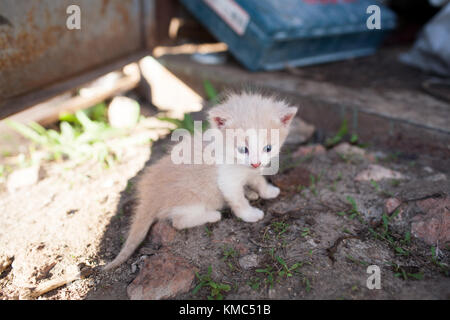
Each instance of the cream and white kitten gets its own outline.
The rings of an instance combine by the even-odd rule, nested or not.
[[[128,237],[119,255],[111,262],[104,267],[105,271],[114,268],[125,262],[144,239],[150,227],[156,220],[169,219],[175,228],[182,229],[220,221],[221,215],[220,210],[226,206],[230,207],[234,214],[246,222],[255,222],[262,219],[264,215],[262,211],[250,205],[243,187],[249,187],[254,191],[247,194],[248,198],[255,198],[255,192],[264,199],[276,198],[280,192],[278,188],[267,183],[262,174],[262,168],[268,166],[272,158],[278,156],[281,147],[288,133],[290,123],[297,111],[297,107],[290,107],[283,101],[258,94],[245,92],[238,94],[231,94],[220,104],[209,110],[209,119],[211,126],[224,132],[228,129],[258,130],[263,129],[269,130],[276,129],[280,134],[272,142],[270,134],[258,138],[257,143],[253,143],[241,132],[238,141],[243,141],[241,145],[232,145],[233,150],[224,150],[232,153],[242,164],[174,164],[169,154],[155,164],[145,169],[137,186],[138,204]]]

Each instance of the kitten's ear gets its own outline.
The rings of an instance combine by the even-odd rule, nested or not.
[[[228,115],[220,109],[216,108],[214,108],[210,110],[208,114],[210,123],[215,127],[219,129],[221,129],[225,127],[230,124],[230,119]]]
[[[298,110],[296,107],[286,107],[288,108],[284,108],[283,110],[280,114],[280,122],[281,122],[283,126],[288,127],[296,114]]]

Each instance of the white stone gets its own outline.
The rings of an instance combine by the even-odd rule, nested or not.
[[[119,128],[129,128],[134,127],[137,123],[139,119],[140,113],[140,107],[137,101],[124,96],[118,96],[113,99],[108,108],[108,117],[109,123],[112,127]]]

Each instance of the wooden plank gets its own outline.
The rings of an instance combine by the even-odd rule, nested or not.
[[[124,67],[125,75],[114,81],[110,86],[89,87],[90,91],[89,96],[85,96],[79,95],[72,97],[70,93],[66,93],[48,101],[36,105],[10,117],[8,119],[24,123],[35,122],[45,125],[58,121],[60,113],[65,112],[73,112],[90,107],[111,97],[133,89],[138,85],[141,78],[138,64],[135,62]]]
[[[60,81],[54,84],[27,94],[12,98],[2,102],[0,102],[0,120],[19,112],[31,106],[39,104],[51,98],[62,94],[68,91],[79,87],[96,79],[105,74],[124,67],[129,64],[137,61],[141,58],[149,54],[146,50],[143,50],[110,63],[95,69],[88,71],[64,81]]]

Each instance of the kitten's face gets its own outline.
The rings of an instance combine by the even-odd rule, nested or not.
[[[239,95],[232,95],[222,104],[211,109],[209,113],[210,121],[213,127],[222,130],[226,142],[234,138],[234,143],[225,143],[225,151],[229,154],[233,155],[236,163],[244,165],[256,170],[262,169],[270,164],[272,158],[278,156],[282,145],[286,139],[291,121],[297,112],[297,108],[288,106],[282,101],[278,101],[269,97],[263,97],[257,94],[250,94],[247,93]]]

